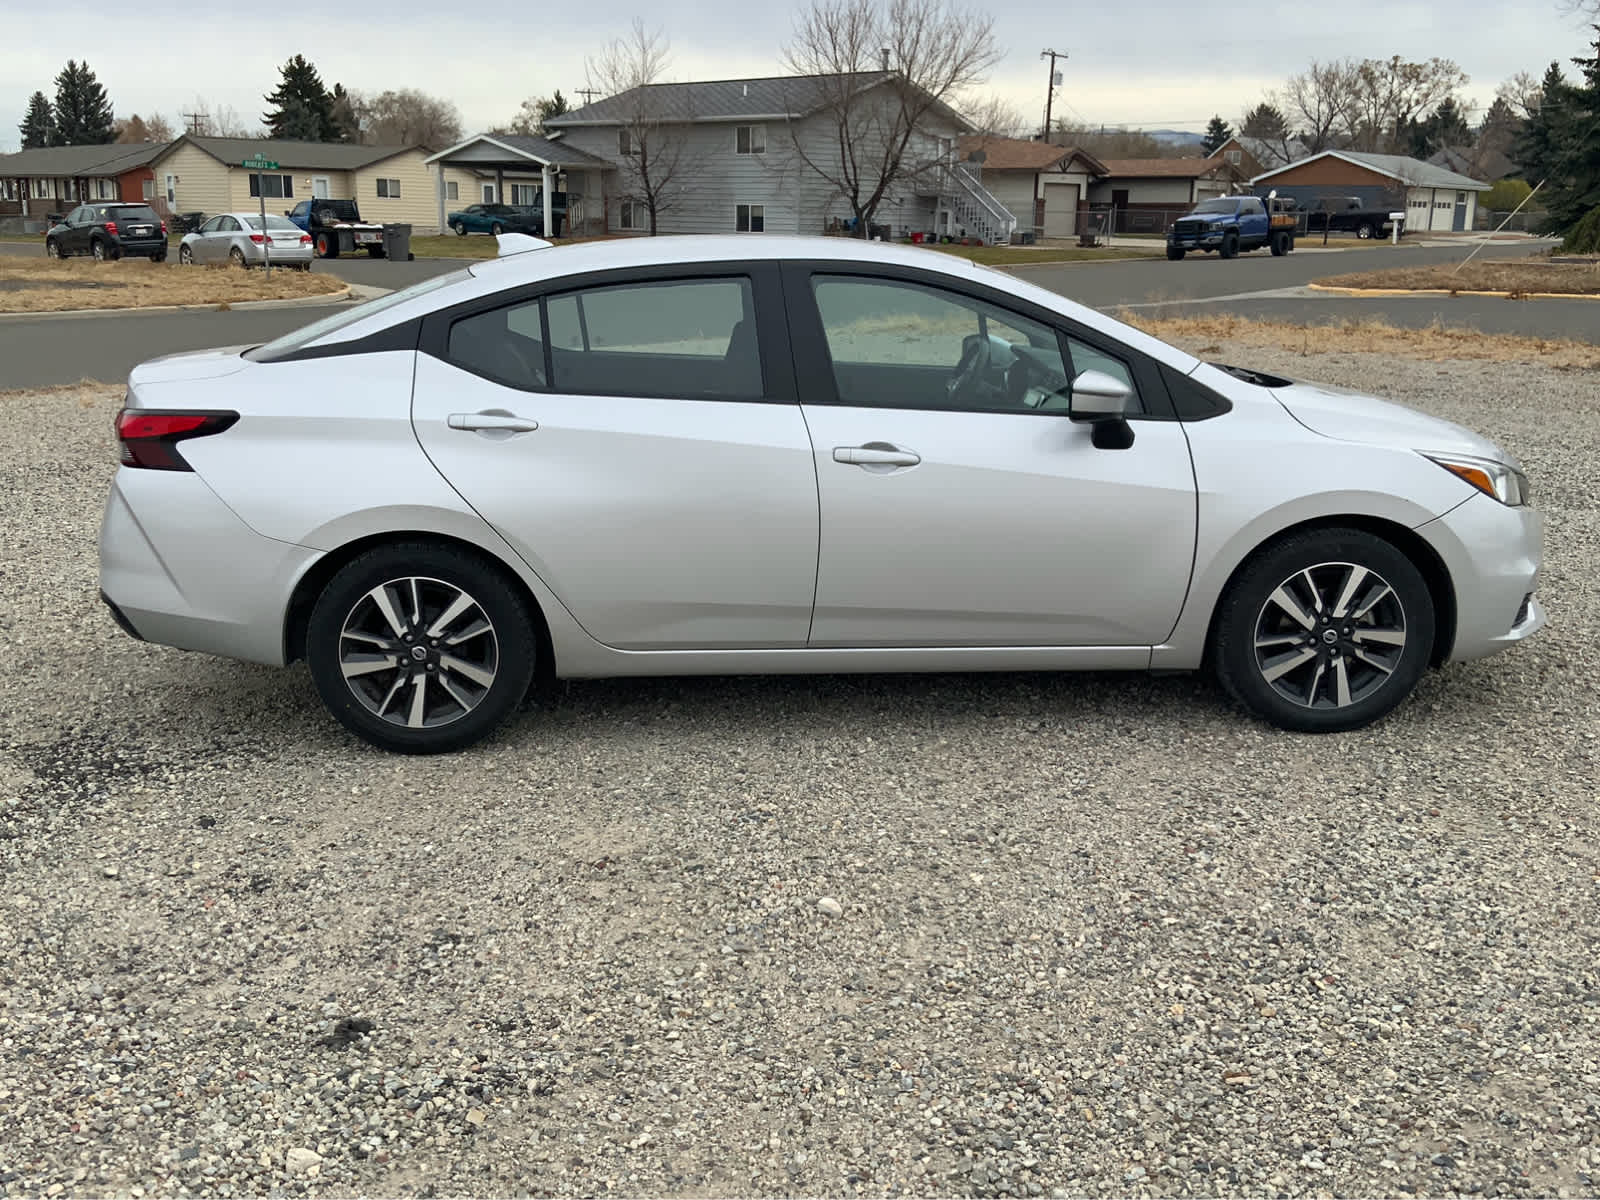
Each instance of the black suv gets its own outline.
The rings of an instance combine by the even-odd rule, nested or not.
[[[74,209],[58,224],[51,227],[46,234],[46,255],[52,258],[62,258],[77,254],[89,254],[97,260],[117,259],[125,255],[148,257],[157,262],[165,261],[168,251],[168,233],[166,224],[148,204],[118,202],[85,204]]]

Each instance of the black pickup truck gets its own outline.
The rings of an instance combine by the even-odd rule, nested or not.
[[[1403,205],[1395,208],[1367,205],[1355,196],[1321,196],[1304,210],[1307,233],[1334,232],[1354,233],[1360,240],[1389,236],[1392,226],[1391,213],[1403,210]],[[1404,235],[1404,217],[1400,221],[1400,233]]]

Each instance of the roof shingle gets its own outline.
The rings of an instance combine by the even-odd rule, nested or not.
[[[7,155],[0,155],[0,176],[31,177],[78,176],[111,176],[149,164],[166,149],[168,143],[132,143],[51,147],[30,149]]]
[[[1146,158],[1142,159],[1105,159],[1102,164],[1109,176],[1128,178],[1196,178],[1222,171],[1223,165],[1216,160],[1203,158]]]
[[[789,76],[645,85],[650,93],[648,111],[653,119],[685,122],[764,117],[800,117],[823,105],[841,80],[859,81],[859,89],[870,88],[893,76],[891,72],[871,71],[847,75]],[[632,89],[548,119],[547,125],[552,128],[598,124],[620,124],[633,118],[637,110],[630,98],[638,89]]]
[[[248,138],[220,138],[185,135],[165,149],[169,150],[185,143],[193,144],[229,166],[236,166],[247,158],[261,156],[280,163],[284,169],[325,170],[354,170],[414,149],[427,153],[423,147],[365,145]]]

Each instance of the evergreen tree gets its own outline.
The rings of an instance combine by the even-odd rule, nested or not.
[[[70,60],[56,78],[56,97],[53,110],[56,130],[56,145],[95,145],[112,143],[115,139],[113,110],[105,91],[88,64]]]
[[[342,84],[336,82],[330,97],[330,107],[332,135],[328,140],[359,145],[362,141],[362,113],[363,103],[360,97],[344,88]]]
[[[551,118],[565,114],[571,111],[569,103],[560,91],[556,89],[551,97],[539,100],[536,107],[539,124],[538,132],[543,133],[546,122]]]
[[[1203,144],[1203,149],[1206,156],[1212,155],[1234,136],[1232,128],[1218,115],[1214,115],[1208,125]]]
[[[1244,136],[1268,140],[1287,138],[1289,133],[1288,123],[1282,111],[1269,102],[1262,102],[1246,112],[1239,131]]]
[[[47,97],[42,91],[36,91],[30,99],[27,111],[18,128],[21,135],[21,149],[42,148],[56,143],[54,115]]]
[[[1425,160],[1443,148],[1471,146],[1472,132],[1459,105],[1453,97],[1447,97],[1424,121],[1411,123],[1408,131],[1412,155]]]
[[[1600,206],[1600,24],[1596,24],[1592,57],[1571,59],[1581,72],[1582,84],[1566,86],[1565,97],[1567,108],[1557,119],[1557,158],[1546,190],[1554,192],[1546,202],[1552,230],[1568,233]]]
[[[264,98],[274,107],[262,117],[271,138],[319,142],[340,140],[341,126],[334,113],[334,100],[322,82],[314,66],[297,53],[280,68],[281,80],[279,87]]]

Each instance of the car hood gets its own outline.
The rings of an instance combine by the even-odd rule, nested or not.
[[[1466,428],[1395,403],[1353,391],[1322,385],[1296,383],[1271,389],[1272,395],[1299,423],[1321,435],[1340,440],[1410,449],[1425,452],[1462,454],[1520,465],[1493,441]]]
[[[236,373],[251,364],[241,354],[251,347],[247,344],[209,350],[179,353],[148,360],[134,367],[129,378],[130,385],[134,386],[215,378]]]

